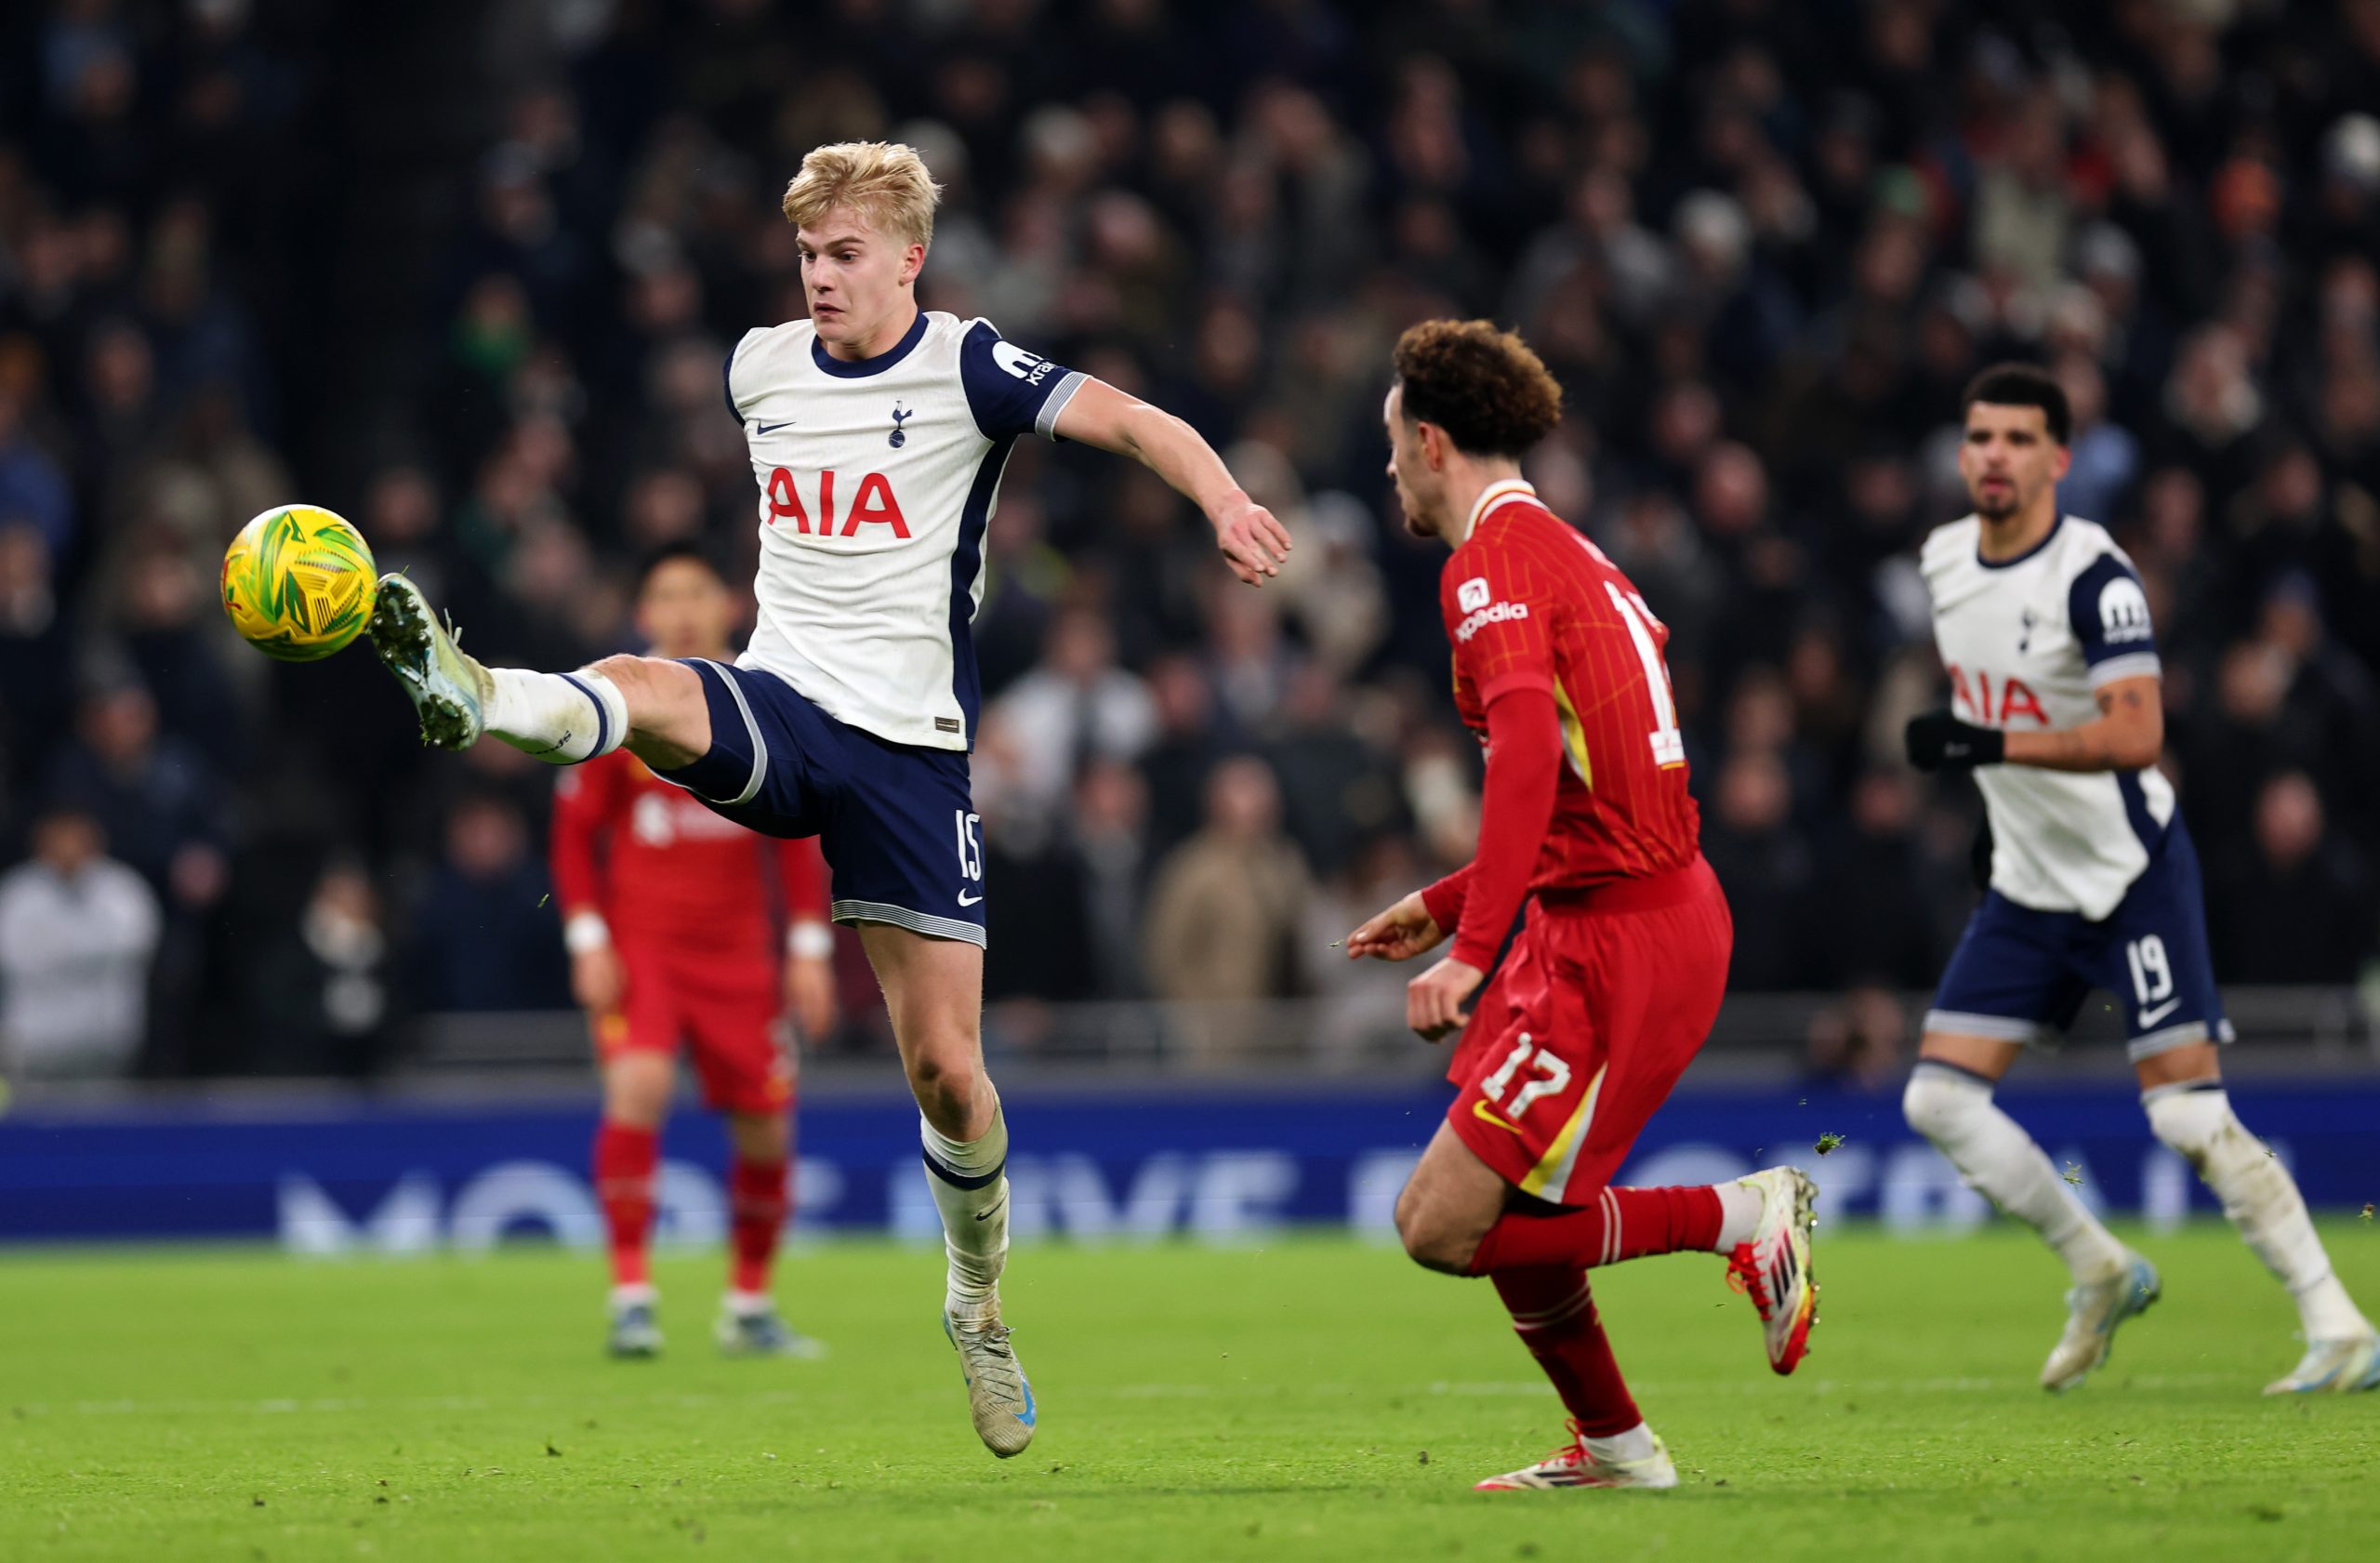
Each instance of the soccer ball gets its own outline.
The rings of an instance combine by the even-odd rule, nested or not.
[[[240,634],[264,653],[282,661],[304,662],[323,658],[349,645],[367,625],[377,596],[377,574],[372,553],[359,532],[340,516],[319,507],[295,505],[266,510],[246,523],[232,541],[223,560],[219,583],[225,610]]]

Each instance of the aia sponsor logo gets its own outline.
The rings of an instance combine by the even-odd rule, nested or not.
[[[2009,676],[1997,680],[1987,670],[1977,669],[1971,674],[1954,663],[1949,669],[1955,706],[1964,707],[1975,720],[1987,726],[2008,727],[2019,720],[2027,720],[2041,728],[2049,728],[2051,722],[2036,694],[2019,678]]]
[[[806,475],[780,466],[771,471],[763,487],[764,513],[770,525],[790,523],[793,530],[804,535],[837,536],[839,474],[831,470]],[[895,537],[906,540],[912,536],[889,479],[882,473],[869,472],[858,478],[855,491],[845,485],[852,502],[840,517],[840,536],[853,537],[866,525],[888,525]],[[803,492],[805,483],[811,488],[807,499]]]

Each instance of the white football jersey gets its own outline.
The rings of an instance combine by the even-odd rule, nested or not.
[[[828,356],[807,318],[747,332],[726,362],[726,398],[746,432],[759,493],[758,627],[738,665],[776,673],[831,718],[897,744],[962,751],[971,748],[981,698],[970,626],[982,596],[984,537],[1013,438],[1031,431],[1054,440],[1054,420],[1086,378],[1002,340],[989,323],[925,311],[899,343],[878,357],[853,363]]]
[[[2147,599],[2130,560],[2100,525],[2064,516],[2038,547],[2014,560],[1986,563],[1977,553],[1981,523],[1972,515],[1933,531],[1920,554],[1940,655],[1951,682],[1954,712],[1967,722],[2006,730],[2065,730],[2097,718],[2096,690],[2112,681],[2161,672]],[[2041,910],[2079,912],[2094,921],[2108,917],[2149,863],[2175,813],[2174,790],[2159,771],[2077,774],[2002,763],[1977,770],[1993,836],[1991,887],[2018,905]]]

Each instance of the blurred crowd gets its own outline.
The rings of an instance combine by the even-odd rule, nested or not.
[[[996,1000],[1330,998],[1385,1015],[1403,973],[1347,967],[1326,947],[1364,913],[1468,855],[1479,762],[1450,715],[1435,583],[1444,550],[1401,533],[1378,422],[1388,344],[1416,318],[1489,314],[1522,330],[1563,381],[1568,417],[1527,466],[1547,501],[1603,544],[1663,616],[1710,854],[1737,908],[1736,987],[1847,992],[1811,1043],[1818,1068],[1858,1074],[1908,1022],[1886,994],[1928,987],[1972,900],[1973,789],[1915,777],[1897,756],[1902,720],[1941,697],[1914,546],[1964,507],[1952,467],[1959,387],[1984,362],[2024,356],[2056,371],[2078,415],[2065,508],[2112,525],[2147,579],[2165,656],[2170,763],[2206,861],[2218,971],[2228,983],[2351,983],[2380,931],[2380,0],[2113,0],[2107,6],[1784,0],[506,0],[419,9],[411,56],[336,6],[243,0],[46,0],[0,20],[0,1021],[25,1066],[62,1072],[368,1071],[388,1060],[410,1014],[567,1003],[541,845],[552,775],[499,746],[433,761],[367,653],[284,669],[242,649],[209,600],[217,557],[249,514],[297,497],[331,506],[451,609],[480,656],[553,669],[628,646],[628,570],[645,549],[694,537],[742,580],[755,554],[751,471],[718,375],[740,332],[803,311],[780,189],[809,146],[880,136],[918,145],[947,192],[920,298],[1185,416],[1299,538],[1276,590],[1230,585],[1194,511],[1138,468],[1068,447],[1021,445],[1002,488],[978,631],[987,702],[977,754]],[[849,1045],[881,1045],[861,1003]]]

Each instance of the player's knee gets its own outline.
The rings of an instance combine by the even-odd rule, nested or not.
[[[928,1119],[939,1128],[969,1119],[983,1091],[983,1074],[971,1048],[914,1047],[906,1063],[906,1073],[913,1095]]]
[[[1936,1143],[1957,1139],[1972,1119],[1990,1106],[1990,1088],[1982,1081],[1921,1062],[1905,1088],[1902,1106],[1906,1120],[1912,1129]]]
[[[1423,1267],[1448,1274],[1464,1275],[1476,1247],[1476,1237],[1462,1225],[1447,1219],[1443,1209],[1410,1184],[1399,1198],[1395,1215],[1396,1230],[1408,1256]]]
[[[2228,1134],[2235,1132],[2243,1142],[2248,1137],[2230,1108],[2227,1092],[2217,1083],[2203,1086],[2188,1085],[2162,1088],[2144,1093],[2143,1104],[2155,1137],[2202,1171]]]

